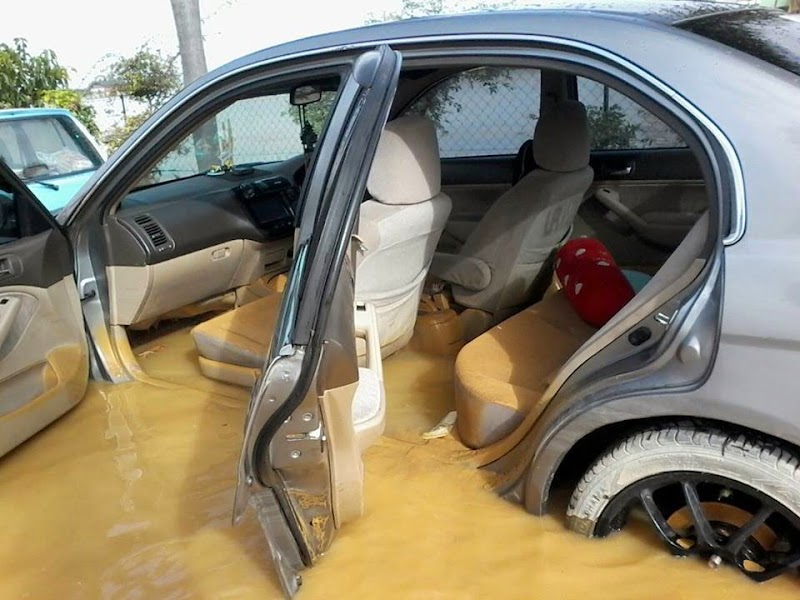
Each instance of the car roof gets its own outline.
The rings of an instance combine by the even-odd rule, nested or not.
[[[484,10],[464,13],[419,17],[370,25],[318,35],[289,42],[255,52],[232,62],[256,62],[267,53],[271,56],[338,46],[358,41],[388,39],[434,35],[440,33],[444,22],[472,25],[490,20],[493,26],[501,25],[506,33],[530,33],[530,27],[535,17],[559,15],[565,17],[581,15],[602,18],[627,17],[664,25],[673,25],[688,19],[693,19],[723,13],[757,8],[761,5],[746,1],[670,0],[606,0],[598,1],[548,0],[538,3],[528,3],[512,10]],[[494,33],[494,27],[487,28],[487,33]]]
[[[9,109],[0,109],[0,120],[23,118],[71,115],[69,110],[58,108],[11,108]]]

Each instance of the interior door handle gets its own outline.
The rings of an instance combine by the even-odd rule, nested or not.
[[[14,257],[9,255],[0,257],[0,279],[5,279],[17,275],[17,266],[16,266],[19,261]]]
[[[617,177],[628,176],[633,173],[633,165],[628,165],[623,168],[617,169],[612,170],[608,172],[608,175]]]
[[[0,346],[2,346],[11,331],[13,323],[14,323],[22,304],[18,297],[8,295],[0,296]]]

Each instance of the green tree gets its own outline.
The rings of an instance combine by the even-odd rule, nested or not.
[[[46,90],[42,95],[42,105],[47,107],[62,108],[67,109],[75,115],[93,136],[97,137],[101,134],[95,122],[96,113],[93,107],[83,102],[83,98],[81,94],[73,90],[65,89]]]
[[[158,51],[154,51],[145,46],[130,57],[122,57],[112,64],[106,79],[116,94],[129,97],[147,104],[149,112],[153,112],[180,89],[180,75],[175,63],[175,57],[165,57]]]
[[[79,92],[68,89],[69,79],[67,69],[60,64],[53,50],[46,50],[37,55],[33,55],[29,52],[26,40],[17,37],[11,45],[4,43],[0,44],[0,108],[49,107],[65,108],[73,112],[92,134],[99,132],[94,120],[95,116],[93,108],[83,102],[83,97]]]
[[[43,93],[50,90],[67,88],[68,83],[68,74],[66,69],[60,65],[55,54],[50,50],[46,50],[38,55],[31,55],[28,49],[26,40],[17,37],[11,46],[5,43],[0,44],[0,106],[9,108],[41,106]]]
[[[104,135],[103,141],[111,152],[119,148],[136,129],[144,123],[151,114],[147,112],[142,112],[128,117],[125,122],[114,126]]]
[[[592,139],[592,148],[599,149],[625,149],[634,147],[641,128],[639,125],[632,123],[628,120],[624,111],[618,104],[611,104],[607,110],[600,106],[591,106],[587,108],[587,114],[590,132]]]
[[[145,109],[130,115],[126,115],[124,122],[115,126],[105,134],[104,141],[112,152],[116,150],[150,115],[181,88],[180,73],[176,65],[176,57],[166,57],[162,53],[143,46],[132,56],[119,58],[111,64],[104,76],[94,83],[106,86],[113,95],[131,99],[145,105]]]

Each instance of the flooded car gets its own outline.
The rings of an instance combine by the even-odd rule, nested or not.
[[[40,108],[0,109],[0,157],[29,187],[34,194],[50,212],[56,213],[68,203],[106,158],[104,150],[72,113],[64,109]]]
[[[378,479],[389,448],[420,468],[461,474],[535,515],[555,514],[584,537],[605,537],[627,526],[654,531],[660,541],[645,552],[693,556],[756,581],[794,575],[800,560],[800,422],[792,376],[800,333],[795,326],[794,196],[800,182],[794,164],[800,139],[800,22],[783,12],[721,3],[672,2],[586,6],[414,20],[324,35],[264,50],[216,70],[179,93],[140,128],[55,219],[4,164],[0,197],[0,452],[7,453],[63,415],[102,386],[118,474],[129,487],[142,476],[132,431],[146,432],[144,412],[126,419],[120,404],[148,385],[161,391],[148,397],[180,407],[200,390],[249,399],[235,485],[194,466],[190,480],[232,484],[234,525],[250,510],[264,530],[281,587],[288,597],[298,591],[303,570],[324,562],[336,536],[357,529],[365,512],[365,452]],[[82,406],[7,457],[11,463],[43,435],[53,437]],[[230,412],[212,405],[196,427]],[[112,524],[108,530],[121,535],[141,526]],[[179,443],[160,451],[183,456]],[[423,478],[436,495],[436,478]]]

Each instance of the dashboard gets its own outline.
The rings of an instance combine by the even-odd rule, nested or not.
[[[246,240],[263,243],[292,239],[304,168],[304,159],[300,156],[281,163],[253,167],[237,168],[216,175],[202,175],[166,182],[131,192],[108,221],[106,229],[110,256],[109,264],[123,266],[139,266],[156,264],[231,240]]]
[[[106,270],[110,302],[110,322],[114,325],[146,325],[151,321],[180,308],[221,297],[260,279],[285,272],[291,264],[295,222],[304,170],[304,158],[300,156],[281,163],[265,165],[236,167],[221,173],[203,174],[141,188],[130,193],[102,227],[108,254]]]

